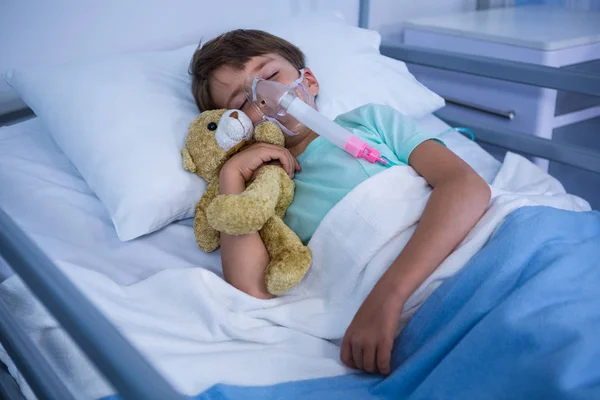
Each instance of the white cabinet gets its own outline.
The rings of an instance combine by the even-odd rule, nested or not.
[[[405,24],[404,43],[436,49],[555,67],[577,69],[588,72],[600,73],[600,13],[577,11],[541,6],[524,7],[483,10],[410,20]],[[553,129],[600,116],[600,97],[587,96],[501,81],[413,65],[408,66],[420,81],[447,99],[449,104],[438,114],[458,121],[547,138],[551,138]]]

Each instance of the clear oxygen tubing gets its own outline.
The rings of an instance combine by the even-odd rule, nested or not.
[[[335,145],[357,158],[362,158],[372,163],[378,163],[384,166],[389,167],[397,165],[370,146],[362,139],[327,118],[310,105],[315,102],[301,82],[305,73],[302,69],[300,77],[290,85],[254,77],[248,77],[245,87],[246,95],[255,109],[266,119],[278,123],[284,132],[294,135],[298,133],[296,129],[304,125]],[[442,136],[452,131],[456,131],[470,135],[471,140],[475,140],[475,135],[469,128],[455,127],[442,132],[437,136]]]
[[[307,104],[303,100],[292,93],[288,92],[282,98],[280,102],[281,107],[290,115],[315,132],[338,147],[344,150],[356,158],[362,158],[372,163],[378,163],[387,167],[396,166],[396,164],[384,156],[378,151],[368,145],[365,141],[329,119]]]
[[[254,77],[249,77],[245,86],[246,95],[256,109],[266,120],[275,120],[286,128],[291,127],[297,128],[298,123],[312,130],[333,144],[357,158],[362,158],[372,163],[378,163],[387,167],[397,165],[370,146],[362,139],[327,118],[307,103],[307,92],[299,82],[289,85]]]

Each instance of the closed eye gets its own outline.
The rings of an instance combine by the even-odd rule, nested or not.
[[[236,109],[243,110],[246,105],[247,105],[248,101],[247,99]],[[265,79],[268,80],[269,80],[277,76],[279,72],[280,71],[276,71],[267,78]]]

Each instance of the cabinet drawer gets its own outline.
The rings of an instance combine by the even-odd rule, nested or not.
[[[492,128],[545,136],[552,121],[556,99],[556,91],[552,90],[476,76],[414,65],[408,65],[409,69],[420,82],[441,96],[448,99],[447,106],[438,112],[442,116],[455,120],[468,122]]]

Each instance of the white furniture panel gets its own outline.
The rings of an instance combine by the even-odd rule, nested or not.
[[[541,6],[485,10],[412,20],[405,24],[404,42],[408,44],[450,51],[548,66],[593,70],[596,64],[590,62],[600,58],[600,13],[575,11]],[[409,66],[410,70],[427,86],[448,99],[471,107],[460,106],[452,103],[443,109],[440,114],[458,121],[529,134],[551,139],[553,129],[600,115],[599,103],[592,98],[560,93],[561,97],[557,110],[557,91],[417,66]],[[491,111],[476,110],[477,106]],[[586,69],[580,65],[593,65]],[[546,162],[538,162],[542,166],[547,166]]]
[[[368,28],[378,30],[385,38],[401,38],[402,34],[402,26],[403,22],[411,19],[445,15],[460,12],[475,10],[477,4],[477,0],[370,0]]]

